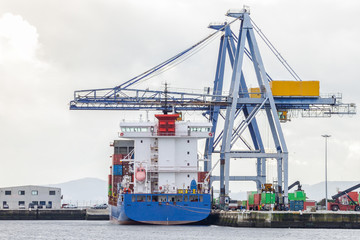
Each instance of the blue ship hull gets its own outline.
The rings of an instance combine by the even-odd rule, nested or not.
[[[110,206],[110,216],[111,220],[121,224],[134,224],[139,223],[158,224],[165,225],[184,224],[201,221],[210,215],[211,205],[211,199],[210,194],[121,194],[119,197],[117,206]]]

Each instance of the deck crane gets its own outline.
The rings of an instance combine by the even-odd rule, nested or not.
[[[334,114],[356,114],[356,104],[346,104],[341,102],[341,95],[333,95],[328,97],[312,96],[292,96],[274,95],[270,86],[274,81],[266,71],[261,56],[255,36],[256,32],[266,44],[295,79],[296,82],[302,80],[280,55],[267,38],[256,25],[250,17],[250,11],[246,6],[242,10],[229,10],[226,15],[235,19],[231,21],[219,24],[210,24],[209,28],[216,31],[184,51],[139,75],[113,88],[79,90],[74,92],[74,99],[70,103],[70,110],[149,110],[169,112],[190,111],[200,111],[213,125],[212,130],[213,136],[207,140],[204,156],[207,161],[204,167],[205,171],[212,172],[212,167],[220,162],[220,176],[210,176],[211,181],[220,181],[220,205],[226,208],[229,201],[229,181],[255,181],[259,191],[266,180],[266,159],[277,159],[277,166],[278,190],[284,194],[284,201],[287,202],[288,182],[288,151],[280,123],[287,120],[287,115],[295,111],[300,111],[304,117],[328,117]],[[213,91],[203,94],[174,91],[143,90],[130,87],[157,75],[181,62],[202,48],[220,34],[220,42]],[[246,159],[255,159],[257,163],[257,175],[239,176],[230,176],[230,160],[235,158]],[[256,116],[261,111],[265,111],[267,120],[269,124],[275,148],[270,150],[265,149]],[[252,92],[248,87],[243,70],[243,63],[245,55],[252,61],[258,87],[256,92]],[[225,64],[227,55],[230,61],[232,75],[228,95],[223,92]],[[237,37],[231,29],[232,24],[240,20],[240,28]],[[250,134],[252,144],[247,141],[244,136],[245,131]],[[221,155],[214,165],[212,159],[214,154]],[[244,145],[245,149],[235,149],[239,142]]]

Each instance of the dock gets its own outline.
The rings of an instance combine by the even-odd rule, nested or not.
[[[329,228],[352,229],[360,229],[360,212],[348,211],[335,212],[329,211],[314,212],[288,211],[224,211],[214,210],[206,221],[210,224],[222,226],[243,227],[268,228]]]
[[[108,209],[63,209],[55,210],[39,209],[34,210],[0,210],[0,220],[109,220],[109,214]]]

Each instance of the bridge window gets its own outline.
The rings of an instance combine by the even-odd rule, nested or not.
[[[210,132],[210,128],[206,127],[191,127],[190,130],[192,132]]]
[[[148,132],[149,130],[149,128],[147,127],[121,127],[121,131],[124,132]]]

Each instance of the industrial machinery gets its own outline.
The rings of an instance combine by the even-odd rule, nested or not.
[[[306,117],[329,117],[334,114],[355,114],[356,110],[355,104],[346,104],[341,102],[342,96],[335,94],[323,97],[319,94],[319,81],[303,81],[282,57],[264,34],[250,17],[250,11],[247,6],[240,10],[229,10],[226,15],[234,19],[229,22],[208,25],[216,31],[182,52],[141,74],[113,88],[94,89],[74,91],[74,99],[70,103],[70,110],[148,110],[168,112],[175,112],[198,111],[212,123],[212,136],[206,140],[204,155],[204,171],[210,173],[220,162],[220,171],[219,175],[211,174],[210,179],[210,185],[215,181],[220,181],[220,206],[226,209],[229,203],[229,181],[254,181],[259,192],[262,185],[266,183],[266,161],[273,159],[277,161],[277,189],[284,189],[284,204],[288,203],[288,151],[280,122],[287,122],[292,116],[299,115]],[[207,88],[206,92],[201,94],[188,92],[134,89],[133,85],[151,78],[180,63],[213,40],[216,36],[220,36],[220,44],[213,88]],[[256,32],[294,78],[296,81],[274,81],[266,71],[255,36]],[[243,176],[230,176],[230,161],[234,159],[250,159],[256,161],[256,173]],[[261,111],[265,111],[265,118],[270,128],[273,147],[265,150],[262,133],[257,118]],[[250,59],[256,77],[252,79],[258,87],[248,88],[249,83],[243,68],[245,57]],[[227,79],[230,86],[228,91],[224,91],[225,74],[225,64],[230,62],[231,79]],[[230,28],[237,21],[241,22],[238,36]]]
[[[295,182],[288,187],[288,190],[291,190],[293,187],[298,186],[298,189],[296,190],[301,191],[302,190],[302,186],[299,181],[297,181]]]
[[[359,194],[356,192],[351,192],[353,191],[359,188],[360,188],[360,184],[358,184],[345,190],[331,197],[336,202],[329,202],[328,205],[330,210],[335,211],[341,210],[344,211],[350,211],[348,210],[360,211],[360,205]]]

